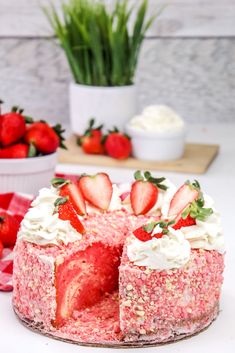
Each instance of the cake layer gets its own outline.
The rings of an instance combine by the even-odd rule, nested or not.
[[[206,325],[210,317],[214,317],[217,311],[223,277],[224,259],[222,255],[215,251],[197,250],[191,250],[191,257],[189,262],[183,268],[170,270],[158,271],[136,266],[128,260],[125,248],[120,269],[120,282],[119,286],[120,300],[120,328],[127,339],[135,341],[138,335],[155,335],[155,339],[161,341],[167,340],[171,337],[175,335],[192,332],[197,329],[197,323]]]
[[[95,304],[101,299],[104,294],[113,292],[118,286],[118,268],[120,263],[120,259],[122,251],[122,246],[111,247],[101,243],[94,243],[94,244],[68,258],[64,258],[62,262],[60,258],[56,261],[55,274],[55,280],[57,303],[55,326],[61,326],[66,323],[67,319],[71,317],[74,311],[83,309]]]

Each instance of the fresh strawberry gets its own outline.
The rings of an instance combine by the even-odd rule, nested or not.
[[[72,204],[68,199],[67,197],[61,197],[56,200],[55,205],[58,209],[59,218],[62,220],[66,220],[70,222],[71,226],[78,232],[82,234],[86,231],[85,230],[82,224],[79,219],[75,210],[72,205]]]
[[[20,224],[16,218],[5,211],[1,211],[0,214],[0,239],[2,243],[5,247],[14,246],[16,241],[17,235],[19,228]]]
[[[114,130],[109,131],[109,134],[104,138],[104,142],[105,150],[110,157],[117,159],[127,159],[130,155],[132,151],[132,146],[131,141],[129,136],[120,132],[117,128],[112,129]]]
[[[0,242],[0,259],[2,257],[3,249],[3,245],[1,241]]]
[[[158,239],[163,237],[163,235],[168,234],[169,230],[168,229],[169,226],[173,226],[171,225],[174,224],[174,221],[166,222],[168,221],[158,220],[153,222],[152,222],[142,226],[136,229],[133,233],[137,239],[138,238],[141,241],[145,242],[150,240],[154,238],[156,238]],[[159,232],[154,233],[154,230],[156,226],[160,226],[159,227],[161,231]]]
[[[63,148],[66,148],[64,144],[63,143],[64,138],[62,135],[63,131],[60,124],[59,124],[53,127],[49,126],[46,122],[40,121],[38,122],[32,123],[27,129],[27,130],[24,137],[25,142],[29,144],[33,144],[38,151],[43,154],[49,154],[55,152],[59,146]]]
[[[168,217],[171,217],[179,215],[187,206],[199,197],[200,191],[200,190],[198,182],[191,183],[187,181],[187,182],[180,187],[176,192],[173,197],[170,203],[168,214]]]
[[[19,107],[13,107],[11,112],[6,114],[0,115],[0,142],[3,147],[5,147],[13,144],[19,141],[24,135],[26,130],[26,126],[25,119],[22,114],[23,110],[18,108]]]
[[[109,206],[112,196],[112,184],[109,177],[106,173],[99,173],[97,174],[92,176],[86,175],[82,175],[79,180],[78,184],[84,198],[94,206],[102,210],[107,210]]]
[[[172,227],[176,230],[179,229],[183,227],[186,227],[191,226],[196,224],[196,220],[190,216],[190,213],[184,220],[181,216],[179,219],[176,224],[175,223]]]
[[[0,158],[27,158],[29,155],[29,146],[25,144],[21,143],[19,143],[14,145],[0,149]]]
[[[130,196],[131,205],[135,215],[145,214],[154,206],[157,201],[158,197],[158,187],[166,191],[166,185],[161,184],[166,178],[153,178],[149,172],[144,172],[144,178],[138,170],[134,175],[136,181],[132,185],[131,189]]]
[[[187,207],[185,207],[181,213],[177,215],[175,219],[176,223],[174,227],[176,229],[183,227],[191,226],[196,224],[196,220],[203,222],[205,222],[210,215],[214,212],[212,208],[208,208],[204,207],[205,205],[205,201],[203,195],[203,194],[200,190],[200,186],[198,182],[196,180],[193,184],[194,187],[197,187],[199,194],[196,200],[193,201],[189,203]]]
[[[82,216],[82,215],[86,214],[86,208],[85,201],[82,194],[80,190],[77,182],[72,182],[68,180],[66,180],[62,178],[53,178],[51,182],[53,186],[60,189],[59,194],[63,197],[68,197],[69,200],[73,206],[73,207],[78,214]]]
[[[145,230],[143,226],[140,227],[133,231],[133,233],[138,240],[139,238],[139,240],[144,242],[148,241],[152,239],[151,232],[150,233]]]
[[[104,152],[104,147],[102,143],[102,132],[101,130],[103,126],[101,125],[97,127],[94,127],[95,120],[91,119],[88,127],[82,136],[78,138],[78,143],[82,148],[85,153],[90,154],[103,154]]]

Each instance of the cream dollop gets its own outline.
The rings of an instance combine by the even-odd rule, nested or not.
[[[183,234],[180,230],[175,230],[169,226],[169,233],[165,235],[161,238],[157,238],[153,237],[151,240],[144,242],[141,241],[134,236],[129,239],[129,243],[127,246],[127,254],[129,258],[135,265],[140,266],[145,266],[151,269],[160,270],[158,271],[184,267],[183,266],[189,261],[190,255],[190,244],[185,238]],[[160,232],[159,225],[155,232]]]
[[[146,107],[143,111],[142,114],[134,117],[129,121],[129,126],[138,130],[145,131],[150,131],[162,133],[172,131],[179,130],[184,128],[184,122],[182,119],[174,110],[167,106],[163,105],[154,105]]]
[[[76,231],[71,225],[69,221],[66,221],[59,219],[58,214],[55,210],[54,203],[58,197],[57,190],[52,187],[50,188],[44,188],[39,191],[39,196],[32,202],[31,207],[27,213],[22,221],[20,230],[18,234],[18,238],[33,243],[40,245],[45,245],[52,244],[59,245],[61,242],[67,245],[69,242],[73,242],[81,239],[81,234]]]
[[[201,248],[207,250],[214,250],[218,252],[223,254],[225,250],[225,245],[223,233],[222,228],[221,217],[218,211],[214,207],[214,202],[212,198],[204,193],[205,206],[204,207],[213,209],[213,213],[208,217],[206,221],[202,221],[196,220],[196,225],[181,228],[181,232],[182,231],[186,239],[190,242],[191,248]]]

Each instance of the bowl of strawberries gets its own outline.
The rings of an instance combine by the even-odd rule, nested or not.
[[[49,180],[54,176],[57,159],[57,149],[60,147],[65,148],[64,143],[63,130],[60,124],[51,127],[46,121],[36,121],[30,117],[24,115],[23,110],[18,107],[13,107],[10,112],[2,113],[0,109],[0,193],[11,192],[21,192],[31,194],[36,194],[40,188],[47,186]]]

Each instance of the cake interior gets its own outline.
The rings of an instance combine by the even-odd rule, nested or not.
[[[57,259],[55,269],[55,282],[57,302],[56,318],[54,324],[57,328],[63,326],[69,318],[73,315],[74,311],[83,310],[97,304],[106,293],[111,293],[118,288],[118,268],[120,264],[120,258],[122,250],[122,246],[108,246],[100,242],[88,246],[84,251],[79,251],[71,256],[62,260]]]

